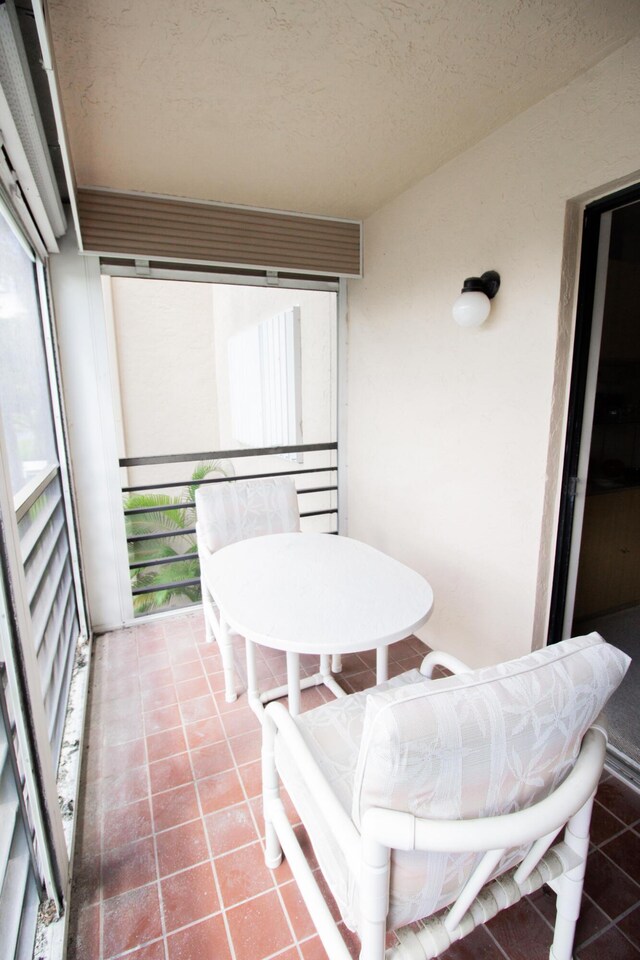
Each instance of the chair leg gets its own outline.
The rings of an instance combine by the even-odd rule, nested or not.
[[[300,712],[300,678],[299,653],[289,651],[286,653],[287,673],[288,701],[290,716],[297,716]]]
[[[376,683],[379,684],[388,680],[388,646],[382,646],[377,648],[376,653]]]
[[[567,844],[580,858],[579,865],[559,878],[554,888],[557,894],[556,909],[556,919],[553,943],[549,954],[550,960],[572,960],[576,924],[579,917],[589,841],[589,830],[593,800],[593,796],[569,821],[565,830],[564,839]]]
[[[362,852],[360,899],[360,933],[361,943],[360,960],[384,960],[386,941],[386,923],[389,901],[389,885],[390,849],[369,837],[363,837]]]
[[[331,675],[332,669],[332,660],[333,658],[328,655],[324,654],[320,656],[320,674],[325,678]]]
[[[222,660],[225,685],[225,700],[229,703],[234,702],[237,698],[237,694],[235,688],[235,681],[233,651],[233,647],[228,627],[221,616],[220,621],[220,633],[218,640]]]
[[[263,792],[263,811],[265,823],[265,863],[271,870],[279,866],[282,860],[282,849],[270,816],[270,802],[279,799],[279,779],[275,764],[274,756],[275,724],[266,712],[263,719],[262,736],[262,770]]]
[[[247,694],[250,701],[255,700],[259,700],[256,660],[255,645],[252,641],[245,639],[245,647],[247,670]]]
[[[214,633],[212,625],[213,603],[211,595],[205,582],[204,577],[201,577],[201,591],[203,608],[203,612],[205,624],[205,642],[212,643],[214,639]]]
[[[340,673],[342,670],[342,658],[341,654],[333,654],[331,660],[331,669],[332,673]]]

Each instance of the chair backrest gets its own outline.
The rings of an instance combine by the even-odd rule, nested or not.
[[[520,810],[549,795],[562,782],[574,764],[585,733],[621,681],[630,661],[624,653],[605,643],[597,633],[556,644],[513,661],[440,680],[427,681],[368,696],[362,740],[355,774],[352,815],[358,826],[367,807],[376,806],[409,812],[418,817],[451,820],[488,817]],[[392,870],[391,910],[393,927],[432,913],[456,899],[478,860],[477,854],[395,853]],[[517,851],[503,860],[494,875],[506,870],[519,859]]]
[[[291,477],[274,477],[254,480],[241,480],[207,485],[198,488],[195,499],[198,524],[198,536],[203,538],[205,546],[211,553],[236,541],[273,533],[300,531],[300,518],[295,484]]]

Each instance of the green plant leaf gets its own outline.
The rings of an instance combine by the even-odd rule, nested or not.
[[[139,541],[128,544],[129,563],[175,557],[175,562],[153,567],[139,567],[130,571],[132,590],[155,585],[162,589],[133,598],[135,616],[177,605],[182,597],[191,603],[201,600],[200,584],[173,588],[169,585],[183,580],[199,579],[200,574],[195,535],[180,532],[194,527],[196,519],[194,501],[199,482],[215,471],[226,477],[233,474],[233,466],[229,461],[216,460],[198,463],[192,473],[191,482],[177,495],[137,492],[122,497],[124,510],[165,507],[171,508],[125,516],[126,537],[159,533],[172,534],[159,539]]]

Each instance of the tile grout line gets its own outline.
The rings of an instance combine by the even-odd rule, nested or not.
[[[105,902],[104,891],[104,816],[106,812],[104,805],[104,791],[101,786],[99,791],[101,820],[100,847],[99,864],[100,862],[99,885],[100,931],[100,957],[105,958],[105,911],[104,906]],[[104,713],[107,708],[103,701],[100,712],[100,720],[102,756],[101,761],[106,758],[106,754],[114,744],[107,746],[106,741],[106,735],[107,725],[104,721]],[[109,642],[107,649],[103,670],[111,666],[111,660],[113,644]],[[135,678],[139,689],[139,677]]]
[[[99,929],[99,958],[102,960],[104,953],[104,918],[102,882],[103,864],[104,830],[104,811],[102,803],[102,791],[100,791],[100,827],[99,850],[99,894],[98,907],[99,915],[98,919]],[[101,724],[100,751],[101,751],[100,764],[104,761],[104,729]],[[95,685],[96,680],[94,671],[93,680]]]
[[[276,884],[275,889],[276,889],[276,893],[292,936],[293,945],[296,949],[299,955],[303,954],[299,945],[299,940],[282,895],[280,884]],[[273,877],[274,871],[270,871]]]
[[[598,850],[607,860],[611,864],[623,875],[625,879],[630,880],[638,890],[638,895],[636,903],[640,902],[640,886],[636,878],[630,874],[619,864],[611,857],[607,854],[605,850],[599,847]]]
[[[163,949],[165,960],[169,960],[167,939],[166,932],[166,922],[160,875],[159,863],[152,798],[152,791],[150,771],[150,765],[147,740],[147,724],[145,718],[144,708],[142,711],[143,734],[144,744],[144,752],[146,760],[147,783],[150,818],[152,829],[152,839],[154,854],[154,859],[156,874],[156,886],[158,898],[161,925]],[[166,646],[166,638],[164,640]]]
[[[148,754],[146,742],[146,725],[144,719],[144,710],[142,700],[142,688],[140,682],[140,675],[138,671],[137,680],[140,694],[142,726],[142,736],[145,761],[144,765],[147,771],[147,801],[149,806],[150,820],[152,827],[152,840],[154,848],[154,856],[156,868],[156,879],[150,886],[154,885],[159,888],[159,874],[156,845],[153,833],[153,814],[151,800]],[[166,952],[165,938],[162,936],[147,942],[144,946],[162,942],[165,960],[168,960]],[[141,945],[137,944],[128,950],[115,956],[124,957],[131,956]],[[163,923],[162,912],[162,902],[159,889],[157,888],[162,928]],[[138,636],[134,632],[134,641],[136,645],[136,658],[139,662],[138,643]],[[104,915],[102,905],[105,901],[101,898],[101,913],[103,919]],[[101,943],[101,958],[103,957],[104,951],[103,945]]]
[[[535,901],[531,898],[529,902],[536,912],[549,928],[553,935],[554,926],[549,920],[542,912],[537,905]]]
[[[617,929],[616,923],[607,916],[607,922],[602,928],[580,943],[576,949],[574,942],[574,950],[578,956],[582,951],[596,942],[600,938],[611,931],[613,929]]]
[[[282,894],[282,883],[278,881],[274,870],[268,868],[274,883],[274,887],[282,910],[292,937],[292,945],[301,960],[305,960],[301,946],[301,942],[297,934],[292,920]],[[266,847],[262,837],[261,824],[258,824],[255,810],[251,800],[256,799],[261,802],[263,797],[260,793],[254,798],[249,798],[242,777],[240,777],[243,790],[246,797],[246,801],[257,832],[259,843],[264,857]],[[275,681],[277,680],[276,675],[268,663],[267,667],[271,673]],[[271,956],[275,957],[283,953],[291,947],[285,947],[284,950]],[[286,883],[295,883],[295,877]],[[248,703],[246,708],[251,709]],[[231,748],[234,760],[233,748]],[[271,960],[271,958],[266,958],[266,960]]]
[[[164,942],[164,937],[158,937],[148,941],[142,945],[137,945],[121,953],[112,956],[108,960],[126,960],[126,958],[130,957],[139,950],[144,950],[148,947]]]
[[[486,932],[498,950],[502,955],[505,960],[511,960],[508,953],[506,952],[493,934],[488,925],[484,925]]]
[[[197,662],[202,666],[213,703],[214,715],[219,722],[224,739],[216,742],[224,743],[230,752],[233,765],[228,770],[233,769],[241,787],[240,794],[244,799],[236,804],[229,804],[225,807],[220,808],[220,811],[229,810],[236,806],[248,808],[249,816],[247,822],[253,823],[258,839],[258,843],[263,847],[258,807],[260,799],[259,793],[251,799],[248,795],[249,789],[245,784],[240,771],[256,761],[250,761],[239,764],[232,743],[235,738],[227,734],[224,717],[233,711],[220,710],[219,698],[224,696],[223,692],[213,690],[214,680],[207,668],[216,665],[211,663],[206,664],[209,647],[216,651],[216,644],[205,644],[203,640],[199,640],[196,630],[195,617],[190,617],[185,628],[185,635],[191,639],[195,647],[194,661],[183,661],[186,663]],[[141,708],[143,724],[144,753],[146,758],[146,785],[151,817],[156,874],[156,878],[153,882],[159,890],[159,897],[162,931],[162,937],[147,941],[144,945],[138,944],[116,956],[124,959],[141,948],[163,941],[165,960],[169,958],[168,937],[160,877],[157,838],[174,827],[166,827],[162,830],[156,832],[152,798],[157,795],[151,792],[151,762],[149,754],[146,731],[146,713],[151,711],[145,711],[142,705],[142,688],[139,675],[137,679],[138,690],[141,696]],[[235,960],[235,947],[227,917],[227,909],[223,902],[220,885],[208,829],[206,827],[205,817],[195,775],[193,751],[188,739],[186,739],[186,748],[183,752],[187,753],[200,817],[184,822],[191,823],[198,819],[204,828],[206,845],[220,907],[219,913],[222,915],[230,951]],[[614,822],[619,824],[620,828],[592,848],[592,852],[597,851],[603,853],[607,864],[621,877],[637,885],[635,878],[619,865],[606,851],[606,845],[613,840],[617,841],[630,829],[637,837],[640,818],[626,824],[603,803],[598,802],[601,809],[614,818]],[[98,841],[99,859],[99,883],[100,887],[98,903],[99,915],[99,942],[100,960],[113,960],[103,956],[104,952],[105,915],[104,906],[108,901],[104,899],[103,876],[103,864],[106,851],[106,822],[105,811],[101,810]],[[296,951],[299,956],[303,957],[302,945],[314,939],[315,934],[298,939],[283,898],[282,890],[285,885],[296,883],[290,878],[283,883],[277,881],[272,870],[271,875],[278,898],[290,931],[293,935],[293,944],[284,947],[267,957],[256,957],[255,960],[276,960],[290,951]],[[640,898],[623,912],[621,912],[614,921],[603,913],[606,925],[581,944],[578,952],[582,956],[582,951],[604,936],[610,933],[612,927],[619,930],[625,941],[630,943],[637,952],[638,946],[634,940],[618,927],[618,923],[624,920],[639,907]],[[170,660],[169,665],[172,678],[171,684],[175,691],[178,709],[179,725],[168,729],[180,729],[186,738],[188,725],[182,710],[183,703],[179,698],[178,682],[175,680],[174,665]],[[488,928],[490,940],[494,944],[499,954],[509,960],[510,956]],[[269,887],[254,896],[233,905],[233,910],[270,892]],[[239,850],[245,849],[256,842],[253,840],[248,843],[241,844],[231,850],[226,850],[218,856],[228,856]],[[107,735],[102,721],[97,728],[101,751]],[[544,920],[546,926],[552,926],[534,901],[529,900],[537,916]],[[206,918],[200,918],[176,930],[184,931],[210,917],[218,916],[218,913],[212,913]],[[98,721],[104,720],[103,714],[109,701],[100,701]],[[104,662],[100,664],[100,673],[108,677],[108,667],[109,661],[106,657]],[[109,644],[108,651],[111,659],[117,659],[117,645]],[[183,785],[180,784],[158,791],[158,795],[167,794]],[[176,876],[191,869],[194,864],[175,871],[167,877]],[[168,653],[172,640],[163,635],[165,650]],[[126,804],[121,804],[121,810],[139,801],[133,800]],[[169,754],[169,757],[161,757],[160,760],[166,760],[181,754]],[[100,778],[104,782],[100,784],[100,794],[106,793],[102,789],[106,778]],[[135,843],[148,837],[144,836],[127,843]],[[136,654],[139,660],[139,650],[136,637]],[[217,806],[210,813],[219,813]],[[588,898],[600,909],[598,902]],[[238,711],[246,708],[239,704]],[[240,737],[244,733],[237,733],[235,737]],[[163,735],[168,731],[157,731]],[[107,747],[106,752],[110,751],[112,747]],[[112,700],[122,699],[115,696]],[[206,645],[207,655],[203,650]],[[180,639],[177,633],[175,639]],[[117,683],[113,682],[116,690]],[[267,664],[269,670],[271,665]]]
[[[232,960],[237,960],[231,931],[222,895],[222,891],[217,871],[215,867],[210,837],[206,824],[199,791],[197,785],[191,755],[189,751],[189,761],[192,771],[197,803],[199,811],[213,877],[230,954]],[[206,638],[202,641],[195,639],[198,661],[202,667],[214,706],[224,732],[224,727],[206,667],[202,659],[201,646],[213,647],[213,642],[207,643]],[[180,709],[183,731],[186,741],[186,732],[183,714]]]
[[[106,798],[105,782],[112,778],[103,778],[99,788],[101,823],[100,856],[100,920],[101,924],[100,953],[101,959],[106,957],[105,905],[111,898],[105,897],[105,855],[109,852],[105,848],[105,817],[113,808],[103,806]],[[105,715],[108,710],[107,704],[119,699],[131,700],[131,695],[123,698],[112,698],[108,700],[102,700],[100,712],[100,725],[103,732],[103,748],[101,763],[105,760],[112,749],[130,741],[122,741],[112,744],[107,744],[107,733],[110,725]],[[109,642],[107,646],[106,655],[103,662],[103,672],[111,669],[113,665],[112,660],[118,656],[113,642]],[[136,694],[140,699],[140,718],[142,723],[142,710],[141,689],[138,669],[137,639],[133,638],[136,645],[136,672],[135,676],[136,686]],[[112,779],[121,778],[123,774],[115,774]],[[144,740],[144,725],[142,725],[143,736]],[[108,673],[104,676],[108,680]]]
[[[599,908],[606,918],[608,922],[601,930],[597,931],[590,937],[584,940],[580,945],[578,949],[578,953],[595,942],[601,937],[613,929],[616,930],[635,947],[640,952],[636,943],[633,942],[618,925],[620,921],[624,919],[639,907],[639,900],[634,904],[621,913],[614,919],[610,918],[599,906]],[[591,902],[597,905],[595,901],[590,898]]]
[[[248,810],[253,821],[262,855],[264,857],[265,848],[262,842],[260,825],[257,822],[256,815],[251,800],[248,794],[247,790],[234,754],[233,748],[230,745],[230,750],[236,772],[239,778],[242,790]],[[289,929],[292,940],[292,944],[300,956],[302,956],[297,936],[293,924],[281,893],[280,888],[273,870],[267,868],[272,879],[272,883]],[[218,711],[225,734],[227,745],[232,738],[228,737],[224,724],[224,720],[219,710]],[[270,891],[262,891],[256,896],[261,896]],[[252,710],[247,702],[245,709]],[[217,709],[218,707],[217,701],[214,695],[214,700]],[[241,904],[234,904],[234,909],[243,904]],[[261,794],[258,794],[256,798],[261,799]],[[289,949],[289,945],[283,949]],[[284,951],[278,951],[279,954]]]
[[[258,821],[252,804],[247,794],[243,780],[239,773],[239,770],[237,764],[235,766],[236,772],[239,778],[243,794],[245,798],[254,827],[260,844],[264,852],[264,845],[262,842],[261,829],[261,825]],[[221,722],[226,735],[226,729],[224,725],[224,720],[222,714],[220,714]],[[235,765],[235,756],[231,750],[233,759]],[[257,798],[261,799],[260,793]],[[252,709],[247,704],[248,709]],[[227,743],[230,738],[227,737]],[[216,700],[216,707],[218,706]]]
[[[170,931],[167,937],[176,933],[180,933],[197,926],[204,921],[221,915],[227,910],[235,909],[254,902],[259,899],[267,893],[273,892],[271,888],[267,888],[246,899],[233,904],[227,908],[222,906],[219,910],[206,914]],[[164,935],[150,939],[143,944],[138,944],[118,954],[111,955],[104,960],[118,960],[119,957],[128,955],[134,951],[166,939]],[[313,938],[317,932],[299,940],[294,936],[294,942],[276,952],[281,953],[289,949],[297,943],[301,943]],[[136,889],[141,889],[154,886],[156,882],[152,881]],[[295,880],[287,880],[283,886],[294,884]],[[200,865],[210,862],[205,860]]]

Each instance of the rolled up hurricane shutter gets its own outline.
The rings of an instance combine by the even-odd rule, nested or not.
[[[361,275],[361,224],[357,221],[325,218],[129,193],[82,188],[77,192],[83,251],[104,255],[189,262],[356,277]]]
[[[59,251],[56,239],[65,233],[67,225],[35,92],[20,27],[16,5],[13,1],[0,4],[0,201],[10,217],[19,223],[31,246],[43,260],[49,253]]]

